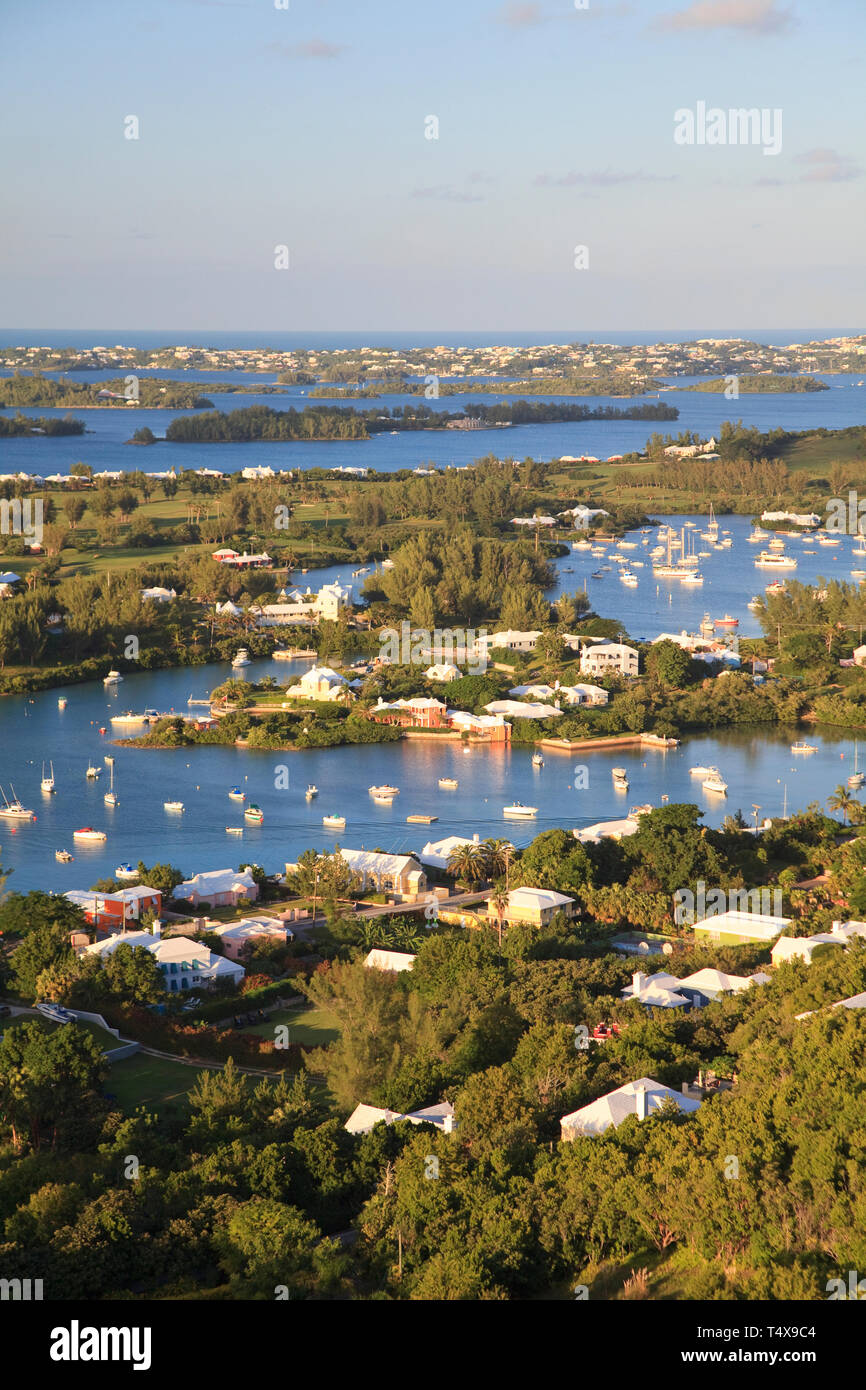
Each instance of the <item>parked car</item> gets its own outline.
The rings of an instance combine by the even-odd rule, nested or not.
[[[235,1015],[234,1018],[234,1025],[237,1027],[242,1027],[246,1025],[246,1019],[240,1015]]]

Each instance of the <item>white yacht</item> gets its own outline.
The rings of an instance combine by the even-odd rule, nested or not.
[[[55,781],[53,770],[53,762],[49,763],[50,770],[50,774],[46,777],[44,763],[43,761],[42,771],[41,788],[43,793],[53,794],[56,790]]]
[[[237,668],[244,667],[250,664],[250,659],[247,649],[242,647],[237,652],[231,663],[233,668]]]
[[[323,825],[329,828],[343,829],[346,825],[346,817],[338,815],[326,815],[322,820]]]
[[[619,767],[614,767],[611,772],[613,785],[616,790],[628,790],[629,786],[628,776],[626,769]]]
[[[111,669],[108,674],[104,677],[103,682],[104,686],[115,685],[123,681],[123,677],[120,672]]]
[[[534,818],[537,814],[538,808],[525,805],[518,801],[516,801],[510,805],[503,807],[503,815],[507,817],[516,818]]]
[[[797,561],[794,557],[783,554],[776,554],[769,551],[761,551],[754,562],[756,567],[792,570],[797,568]]]
[[[728,785],[716,770],[713,774],[705,779],[702,784],[704,790],[725,795],[728,789]]]
[[[447,777],[440,777],[438,780],[439,787],[445,789],[457,789],[459,784],[457,778]]]
[[[166,801],[164,804],[164,810],[168,812],[181,813],[184,811],[184,804],[180,801]]]
[[[369,786],[368,793],[374,797],[391,799],[399,793],[399,788],[388,784],[376,786]]]
[[[34,812],[24,807],[14,792],[14,787],[10,784],[12,799],[7,798],[1,786],[0,791],[4,803],[0,808],[0,816],[12,820],[35,820]]]
[[[695,765],[689,769],[689,776],[705,778],[719,775],[719,769],[714,766]]]

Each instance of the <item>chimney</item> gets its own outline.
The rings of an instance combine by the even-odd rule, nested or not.
[[[444,1133],[449,1133],[453,1132],[454,1126],[454,1119],[453,1115],[446,1115],[443,1120],[443,1124],[442,1129]]]
[[[636,1098],[636,1113],[639,1121],[643,1121],[647,1114],[646,1088],[642,1083],[637,1086],[635,1094]]]
[[[162,922],[156,918],[151,925],[151,934],[157,938],[161,938],[162,930]]]
[[[641,992],[646,982],[647,978],[646,973],[638,971],[634,973],[632,977],[632,990],[634,995],[638,996]]]

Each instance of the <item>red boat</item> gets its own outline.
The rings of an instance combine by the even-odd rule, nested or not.
[[[738,618],[725,614],[723,618],[714,620],[714,626],[721,628],[737,628],[739,622]]]

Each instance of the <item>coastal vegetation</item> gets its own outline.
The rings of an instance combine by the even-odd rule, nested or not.
[[[769,372],[760,374],[747,374],[734,376],[738,394],[768,394],[824,391],[830,389],[828,384],[815,376],[807,375],[794,376]],[[676,387],[677,391],[692,392],[724,393],[730,389],[730,379],[716,378]]]

